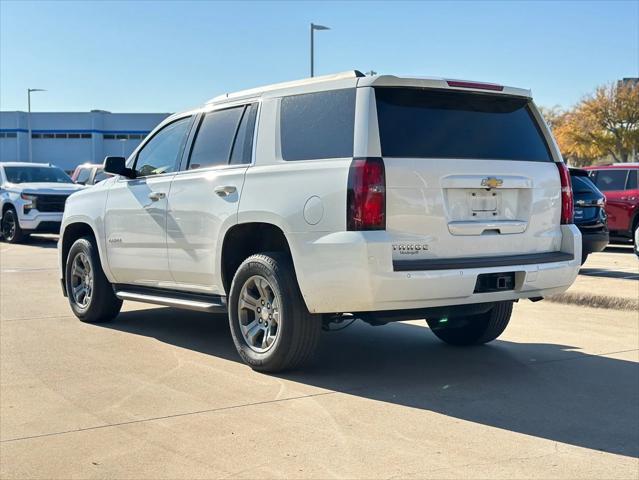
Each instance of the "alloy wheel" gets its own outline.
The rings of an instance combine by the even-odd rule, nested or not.
[[[279,335],[281,318],[279,294],[265,278],[259,275],[255,275],[246,280],[240,292],[238,306],[239,327],[244,340],[249,347],[256,352],[263,353],[269,350],[275,343]]]
[[[74,302],[81,308],[86,308],[90,303],[93,291],[93,273],[90,262],[86,253],[80,252],[74,257],[71,272],[71,294]]]

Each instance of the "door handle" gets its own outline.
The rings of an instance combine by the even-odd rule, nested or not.
[[[214,189],[214,191],[218,196],[222,197],[226,197],[236,192],[236,188],[237,187],[228,185],[226,186],[219,186]]]
[[[157,201],[166,197],[166,194],[163,192],[151,192],[153,193],[149,193],[148,198],[152,201]]]

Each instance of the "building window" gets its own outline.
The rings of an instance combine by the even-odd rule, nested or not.
[[[55,138],[55,134],[45,133],[43,135],[42,133],[42,138],[46,139],[50,139]]]
[[[34,133],[30,136],[34,139],[37,139],[42,138],[42,135],[38,133]]]
[[[147,134],[116,134],[104,133],[103,135],[103,139],[108,140],[140,140],[145,138]]]
[[[81,138],[86,139],[88,139],[92,138],[92,134],[88,133],[82,133],[81,136]]]
[[[15,138],[17,137],[17,133],[15,132],[0,132],[0,138]]]

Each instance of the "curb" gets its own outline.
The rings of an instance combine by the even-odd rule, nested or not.
[[[594,308],[630,311],[639,311],[639,299],[592,294],[584,292],[567,292],[557,295],[547,297],[546,300],[557,303],[577,305]]]

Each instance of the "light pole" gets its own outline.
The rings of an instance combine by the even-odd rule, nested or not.
[[[324,30],[330,30],[330,28],[322,25],[319,25],[312,23],[310,25],[310,76],[313,77],[314,75],[314,31],[317,30],[319,31]]]
[[[47,90],[35,88],[27,88],[28,95],[28,115],[27,119],[28,127],[28,158],[29,162],[32,162],[32,143],[31,122],[31,92],[43,92]]]

